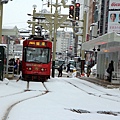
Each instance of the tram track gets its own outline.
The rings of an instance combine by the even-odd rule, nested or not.
[[[1,94],[0,99],[3,98],[16,95],[19,94],[20,94],[30,91],[42,91],[40,90],[34,90],[27,88],[18,92],[10,93],[6,95],[2,95]],[[42,84],[43,86],[47,92],[49,91],[43,81]],[[10,85],[15,87],[17,86],[14,85]]]
[[[81,84],[82,84],[90,88],[91,89],[97,90],[95,91],[98,92],[98,91],[102,93],[96,94],[94,93],[96,92],[89,92],[85,89],[81,87],[80,87],[74,83],[69,81],[65,81],[68,83],[78,89],[90,95],[91,95],[105,99],[116,102],[120,102],[120,96],[118,96],[111,94],[108,93],[98,89],[86,84],[81,82]],[[79,80],[79,82],[80,82],[80,81]],[[112,98],[111,99],[111,97],[112,97]]]
[[[3,98],[16,95],[19,94],[21,94],[26,92],[28,91],[21,91],[19,92],[18,92],[6,95],[0,96],[0,99]]]
[[[2,119],[3,120],[7,120],[11,111],[16,105],[28,100],[36,98],[46,94],[51,91],[48,91],[48,89],[44,83],[42,83],[42,84],[45,89],[46,90],[42,90],[30,89],[21,90],[21,91],[15,93],[11,93],[6,95],[0,96],[0,100],[2,101],[5,100],[10,99],[8,103],[6,103],[8,104],[3,107],[5,107],[4,111],[5,111],[2,116],[3,116]],[[11,98],[12,96],[12,100]]]
[[[7,120],[11,111],[13,108],[14,107],[18,104],[19,104],[25,101],[39,97],[44,95],[48,93],[50,91],[43,91],[43,92],[37,95],[31,96],[27,98],[25,98],[21,100],[19,100],[15,102],[10,105],[9,106],[6,110],[6,111],[3,116],[2,120]]]
[[[109,96],[113,96],[119,98],[120,98],[120,96],[111,94],[107,92],[101,90],[89,85],[80,81],[79,80],[80,83],[89,87],[100,92],[104,93],[105,96],[105,94]]]

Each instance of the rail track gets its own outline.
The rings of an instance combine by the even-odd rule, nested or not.
[[[14,101],[13,101],[7,105],[9,106],[7,107],[1,120],[7,120],[9,117],[9,115],[11,111],[13,108],[14,107],[18,104],[19,104],[25,101],[39,97],[40,97],[48,93],[49,92],[47,88],[44,83],[42,83],[45,89],[46,90],[35,90],[29,89],[14,93],[2,96],[0,96],[0,100],[5,99],[9,99],[9,97],[12,97],[13,98]],[[14,99],[17,97],[21,98],[23,99],[15,100]],[[24,97],[24,96],[28,96],[29,97]]]
[[[112,94],[109,93],[101,90],[97,88],[96,88],[89,84],[89,86],[87,83],[83,82],[80,80],[79,79],[76,83],[73,79],[73,82],[70,82],[69,80],[67,81],[66,82],[78,89],[90,95],[91,95],[105,99],[116,102],[120,102],[120,96]],[[82,84],[82,87],[77,85],[78,82]],[[88,87],[88,89],[87,90],[83,87]],[[94,92],[92,92],[93,89]],[[89,88],[89,92],[88,90]],[[96,94],[95,92],[96,90]]]

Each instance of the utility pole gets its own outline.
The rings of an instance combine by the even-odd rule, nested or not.
[[[54,22],[54,37],[53,46],[53,50],[52,63],[52,77],[54,77],[55,71],[55,63],[56,49],[56,38],[57,30],[58,16],[58,9],[57,11],[58,0],[56,0],[55,10],[54,17],[55,15]]]
[[[86,40],[86,25],[87,21],[86,23],[87,15],[87,11],[84,11],[84,15],[83,20],[84,18],[83,25],[83,31],[82,38],[81,51],[81,75],[84,71],[84,67],[85,61],[85,52],[86,51],[82,50],[82,45]]]
[[[52,41],[52,30],[53,32],[52,27],[52,23],[51,21],[49,27],[50,37],[50,41]],[[51,5],[50,2],[48,0],[48,8],[50,4],[51,6],[50,7],[50,12],[52,15],[52,0],[51,1]]]
[[[10,36],[7,36],[7,43],[8,41],[7,46],[7,61],[6,65],[7,63],[6,68],[6,77],[8,77],[8,68],[9,64],[8,66],[9,60],[9,48]]]
[[[3,13],[3,4],[7,4],[9,0],[0,0],[0,45],[2,42],[2,25]]]
[[[3,3],[0,2],[0,45],[2,42],[2,23],[3,11]]]
[[[34,10],[33,8],[33,16],[32,21],[33,19],[32,30],[32,35],[35,35],[35,25],[34,21],[35,23],[35,18],[34,18],[36,11],[36,7],[38,6],[34,5],[33,6]]]
[[[54,35],[53,48],[52,63],[52,77],[54,77],[55,73],[55,60],[56,48],[56,44],[57,30],[64,21],[66,21],[66,20],[68,16],[68,15],[63,14],[59,14],[58,11],[58,7],[62,6],[59,4],[58,5],[58,0],[56,0],[56,3],[51,5],[55,7],[55,13],[54,14],[50,13],[49,14],[47,13],[42,14],[44,13],[35,13],[37,12],[33,13],[33,17],[40,17],[38,16],[42,15],[47,19],[45,20],[49,22],[41,23],[39,23],[34,20],[33,21],[29,21],[26,23],[31,24],[33,24],[33,28],[34,27],[38,25],[43,25],[43,27],[49,30],[50,30],[51,34],[52,32],[52,28],[53,26],[51,25],[54,25]],[[53,18],[54,16],[54,20]]]
[[[77,57],[77,52],[78,40],[78,35],[75,35],[75,33],[77,33],[79,29],[80,28],[76,28],[76,22],[74,21],[72,21],[73,29],[73,38],[75,39],[74,44],[74,56]]]
[[[82,45],[85,41],[86,43],[86,34],[87,20],[87,12],[89,8],[89,6],[87,6],[87,2],[89,1],[85,0],[84,1],[84,5],[83,18],[83,31],[82,38],[81,51],[81,74],[85,73],[84,72],[85,56],[85,50],[82,49]]]
[[[57,35],[56,37],[57,33],[57,29],[61,26],[59,25],[64,22],[65,20],[66,22],[66,20],[68,16],[69,15],[62,15],[63,17],[59,19],[60,16],[58,12],[58,6],[59,8],[58,0],[56,0],[56,4],[52,5],[55,7],[54,20],[54,37],[53,46],[53,50],[52,63],[52,77],[54,77],[55,73],[55,64],[56,50],[56,41]]]

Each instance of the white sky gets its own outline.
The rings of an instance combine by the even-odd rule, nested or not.
[[[38,12],[42,10],[43,9],[47,9],[49,11],[50,11],[50,7],[48,8],[47,5],[42,5],[45,4],[46,4],[48,0],[43,0],[43,3],[42,0],[12,0],[14,1],[9,1],[8,3],[3,5],[3,27],[6,26],[12,26],[12,27],[16,26],[20,29],[28,29],[28,25],[27,22],[29,19],[30,21],[32,17],[31,17],[26,14],[29,14],[27,13],[32,14],[33,10],[33,5],[37,5],[36,12]],[[62,8],[61,13],[64,14],[69,14],[69,9],[67,8]],[[67,0],[69,1],[65,4],[67,5],[70,5],[71,4],[71,0]],[[83,2],[83,0],[76,0],[76,2],[80,2],[81,5]],[[52,0],[53,3],[56,3],[56,0]],[[61,1],[62,0],[58,0],[59,4]],[[50,2],[52,1],[50,0],[49,0]],[[52,8],[54,9],[54,7]],[[54,14],[54,10],[53,11]]]
[[[43,9],[48,9],[50,11],[50,7],[48,8],[47,5],[43,5],[42,7],[42,4],[45,3],[47,3],[47,0],[43,0],[43,1],[42,3],[42,0],[12,0],[14,1],[9,1],[8,3],[3,5],[3,26],[15,26],[15,25],[20,29],[24,28],[25,30],[28,27],[27,20],[29,20],[32,18],[26,14],[29,14],[27,13],[32,14],[33,9],[33,5],[37,5],[36,12],[38,12],[42,10]],[[67,8],[63,10],[62,8],[62,12],[64,11],[65,14],[68,14],[68,8]],[[71,0],[68,0],[67,4],[71,4]],[[55,0],[51,0],[55,3],[57,1]],[[61,1],[62,0],[58,0],[60,4]]]
[[[54,77],[56,78],[51,78],[48,82],[44,82],[50,92],[44,95],[30,99],[28,98],[39,95],[45,92],[45,90],[40,82],[30,82],[30,89],[34,91],[23,92],[26,88],[26,83],[25,81],[21,81],[17,82],[14,80],[10,80],[8,85],[4,84],[8,82],[7,79],[0,83],[0,120],[4,120],[3,117],[5,114],[7,109],[12,105],[16,103],[10,112],[7,120],[120,120],[120,92],[119,88],[113,89],[107,89],[103,87],[88,82],[77,78],[68,78],[62,77],[63,78]],[[100,114],[96,112],[98,111],[110,111],[114,113],[116,112],[117,116],[106,114]],[[90,112],[91,113],[82,113],[82,114],[75,112],[72,111],[74,110],[86,110]],[[27,99],[23,101],[22,102],[23,99]]]

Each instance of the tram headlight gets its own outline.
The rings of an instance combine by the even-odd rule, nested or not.
[[[44,70],[44,68],[41,68],[42,73]]]
[[[33,69],[30,67],[25,68],[30,71]]]
[[[48,69],[44,68],[39,69],[42,71],[40,72],[43,72],[48,71],[46,70]]]
[[[31,66],[30,68],[29,66],[29,70],[32,70]]]

